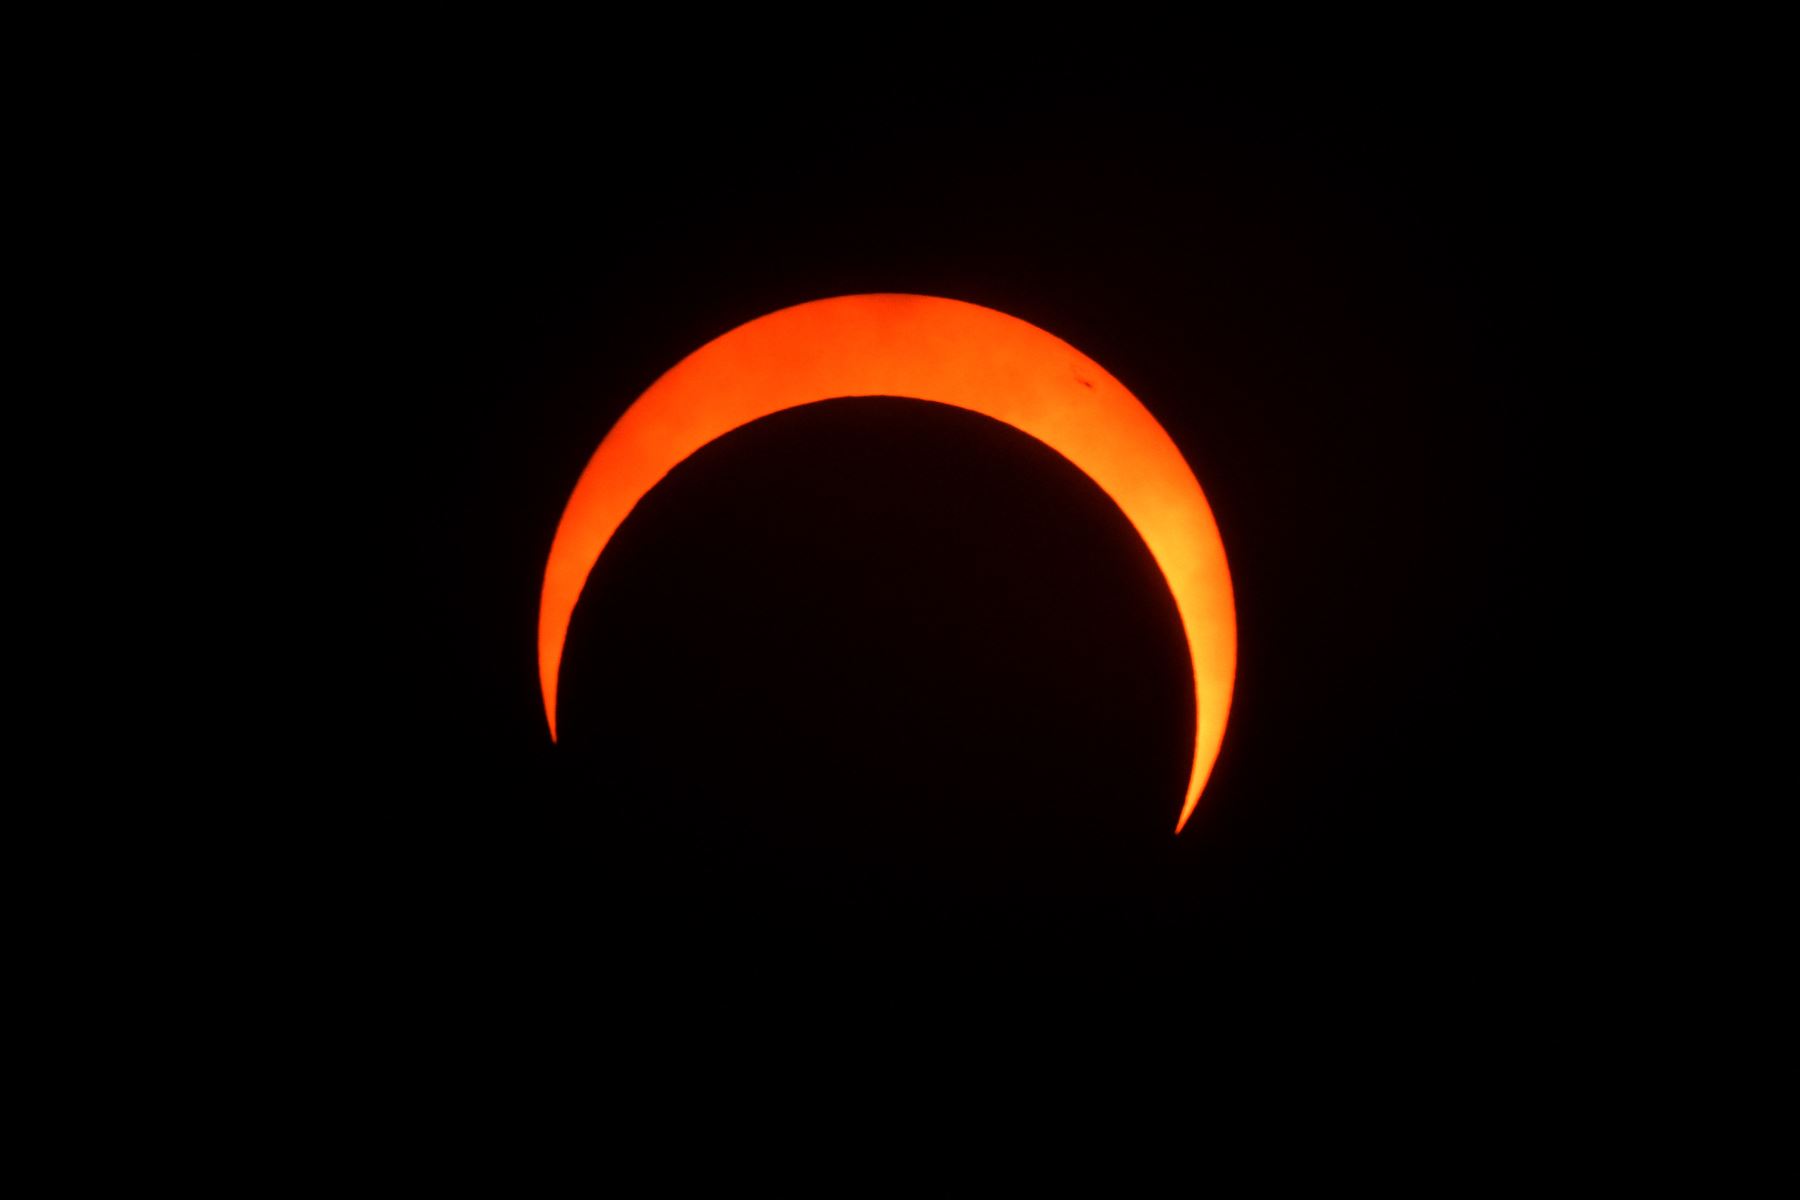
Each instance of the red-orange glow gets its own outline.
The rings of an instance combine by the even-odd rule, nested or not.
[[[1197,722],[1190,780],[1176,829],[1178,834],[1192,814],[1221,747],[1235,677],[1236,627],[1231,583],[1220,533],[1202,489],[1172,440],[1145,407],[1101,366],[1051,334],[1003,313],[959,301],[911,294],[852,295],[806,303],[753,320],[702,346],[663,375],[625,412],[600,445],[575,487],[553,540],[542,592],[539,631],[540,680],[551,734],[555,739],[558,674],[567,628],[584,584],[603,549],[637,502],[673,468],[704,445],[763,415],[821,400],[854,396],[907,397],[953,405],[995,418],[1051,446],[1106,490],[1136,528],[1165,575],[1184,627],[1194,676]]]

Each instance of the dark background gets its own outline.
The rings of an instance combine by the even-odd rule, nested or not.
[[[1333,988],[1478,975],[1534,937],[1547,919],[1543,870],[1527,850],[1559,821],[1532,740],[1544,623],[1526,549],[1538,511],[1538,448],[1569,279],[1568,136],[1546,100],[1442,81],[1411,88],[1205,95],[1165,83],[974,92],[879,86],[753,90],[685,107],[600,91],[573,108],[405,107],[358,144],[359,189],[339,196],[359,265],[341,285],[372,363],[345,415],[369,432],[370,540],[367,677],[338,682],[361,723],[313,829],[372,960],[463,964],[471,979],[526,978],[561,994],[666,995],[643,980],[693,974],[755,988],[902,963],[915,983],[1055,970],[1087,983],[1127,966],[1216,989],[1226,960]],[[1152,410],[1187,456],[1217,514],[1237,589],[1238,686],[1221,759],[1185,833],[1171,834],[1188,768],[1193,704],[1175,609],[1146,550],[1105,494],[1053,452],[1004,426],[942,407],[874,397],[804,408],[743,428],[689,460],[642,503],[601,559],[573,619],[563,667],[562,746],[548,740],[534,664],[538,590],[556,519],[587,459],[618,414],[663,371],[706,340],[779,306],[874,290],[946,295],[999,309],[1059,335],[1105,366]]]

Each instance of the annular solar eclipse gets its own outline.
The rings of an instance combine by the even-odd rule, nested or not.
[[[1181,618],[1192,666],[1197,715],[1190,778],[1175,829],[1179,833],[1193,813],[1220,751],[1232,696],[1236,664],[1236,623],[1230,574],[1219,530],[1202,488],[1172,439],[1140,401],[1100,365],[1043,329],[992,309],[941,297],[870,293],[812,301],[751,320],[700,347],[666,372],[628,408],[602,441],[578,481],[554,536],[543,583],[538,630],[539,679],[551,737],[556,738],[559,669],[571,616],[597,558],[636,504],[676,466],[709,443],[752,421],[790,408],[838,398],[872,396],[911,398],[956,406],[1003,422],[1050,446],[1096,482],[1131,521],[1163,573]]]

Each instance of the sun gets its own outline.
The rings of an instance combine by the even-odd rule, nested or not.
[[[576,485],[556,531],[544,577],[537,634],[540,680],[550,734],[555,739],[558,677],[569,620],[595,562],[634,506],[674,468],[702,447],[753,420],[801,405],[854,396],[896,396],[953,405],[1000,420],[1056,450],[1105,490],[1135,527],[1163,573],[1181,617],[1194,679],[1196,726],[1190,779],[1175,832],[1190,819],[1221,749],[1235,680],[1237,643],[1234,599],[1223,541],[1202,488],[1176,445],[1146,407],[1102,367],[1062,340],[1036,326],[988,308],[941,297],[869,293],[808,302],[752,320],[702,346],[669,370],[629,407],[602,441]]]

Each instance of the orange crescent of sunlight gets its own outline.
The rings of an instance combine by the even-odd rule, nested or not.
[[[1230,575],[1218,527],[1201,487],[1171,438],[1142,404],[1098,364],[1052,334],[998,311],[950,299],[906,294],[868,294],[824,299],[783,309],[743,324],[694,351],[662,376],[628,408],[602,441],[574,488],[554,537],[543,584],[538,641],[540,679],[551,736],[555,739],[559,665],[571,616],[597,558],[638,501],[681,462],[710,442],[760,417],[821,400],[859,396],[894,396],[952,405],[994,418],[1052,447],[1089,476],[1116,502],[1144,540],[1170,587],[1188,642],[1196,700],[1196,731],[1190,779],[1176,829],[1179,834],[1193,812],[1222,745],[1236,671],[1236,624]]]

